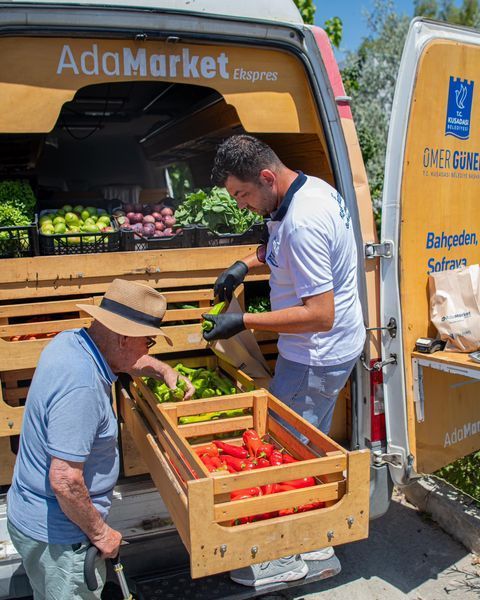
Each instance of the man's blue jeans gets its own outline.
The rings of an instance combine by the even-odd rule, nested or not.
[[[291,361],[279,356],[276,364],[275,373],[270,385],[270,392],[322,432],[328,434],[330,429],[336,401],[338,396],[348,379],[358,358],[353,359],[345,363],[333,366],[313,366],[305,365]]]

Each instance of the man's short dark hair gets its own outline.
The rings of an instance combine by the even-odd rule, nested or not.
[[[272,149],[267,144],[252,136],[248,135],[234,135],[222,142],[217,151],[212,172],[212,184],[220,186],[224,186],[227,178],[231,175],[243,181],[257,181],[260,173],[264,169],[274,169],[282,166],[281,161]]]

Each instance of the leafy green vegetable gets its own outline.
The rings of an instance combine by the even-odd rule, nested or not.
[[[25,181],[2,181],[0,184],[0,227],[17,226],[22,226],[30,224],[34,218],[36,200],[30,185]]]
[[[258,296],[253,298],[249,303],[247,310],[248,313],[252,313],[267,312],[271,311],[270,301],[268,297],[262,297]]]
[[[203,190],[187,194],[184,202],[175,210],[176,226],[197,225],[202,225],[218,233],[242,233],[249,229],[254,223],[263,221],[262,217],[246,209],[239,209],[235,199],[223,188],[215,187],[208,193]]]

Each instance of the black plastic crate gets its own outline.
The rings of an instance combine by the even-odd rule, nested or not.
[[[195,245],[198,247],[223,246],[257,244],[267,239],[268,235],[267,227],[265,222],[260,222],[253,225],[246,231],[242,233],[217,233],[204,226],[196,225],[196,236]]]
[[[76,232],[65,234],[54,234],[48,235],[39,233],[39,246],[41,255],[69,255],[112,252],[120,251],[121,243],[120,231],[116,230],[111,232],[89,233],[84,233]]]
[[[133,231],[121,230],[122,242],[122,251],[141,251],[186,248],[190,248],[195,246],[195,236],[196,234],[195,227],[187,227],[182,228],[181,232],[172,236],[164,237],[153,237],[147,238],[138,234]]]
[[[39,254],[39,247],[37,223],[26,226],[22,226],[0,227],[0,258],[8,258],[31,257]]]

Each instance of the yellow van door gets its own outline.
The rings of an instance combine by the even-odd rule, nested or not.
[[[381,300],[383,325],[396,322],[396,334],[391,328],[383,337],[383,360],[391,359],[392,363],[384,367],[386,424],[392,476],[397,483],[405,482],[413,472],[430,473],[451,462],[480,448],[480,366],[465,354],[441,351],[430,353],[414,352],[418,338],[437,338],[437,332],[430,322],[428,275],[480,262],[480,84],[480,36],[472,31],[418,19],[411,24],[398,76],[388,143],[382,218],[382,241],[386,243],[381,273],[382,283]]]

